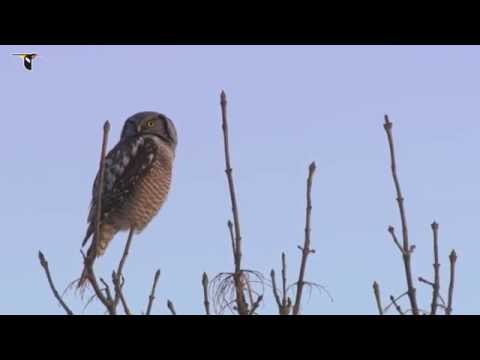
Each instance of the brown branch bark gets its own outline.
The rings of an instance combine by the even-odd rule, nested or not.
[[[68,315],[75,315],[72,311],[63,300],[62,298],[56,289],[53,282],[50,272],[48,264],[48,262],[41,251],[40,250],[38,254],[40,263],[44,270],[50,287],[55,297],[60,304],[64,310]]]
[[[408,291],[408,295],[411,306],[412,312],[415,316],[419,314],[416,296],[416,290],[414,286],[411,267],[411,248],[409,244],[407,220],[404,205],[404,199],[401,192],[400,185],[397,173],[393,139],[392,132],[392,124],[389,120],[387,115],[385,115],[385,119],[384,128],[386,132],[390,151],[391,169],[392,176],[394,183],[397,196],[396,200],[399,208],[402,227],[403,250],[402,255]]]
[[[313,176],[316,168],[315,163],[316,162],[312,162],[309,167],[309,171],[307,179],[307,184],[306,197],[307,201],[306,212],[305,237],[304,244],[303,248],[301,248],[302,252],[301,264],[299,274],[296,291],[296,295],[294,304],[293,309],[293,315],[298,315],[300,311],[300,307],[304,283],[304,278],[307,260],[309,254],[313,252],[310,248],[310,231],[311,233],[310,225],[312,205],[311,202],[311,192]]]
[[[430,314],[435,315],[437,311],[439,294],[440,294],[440,267],[438,251],[438,224],[434,221],[431,226],[433,233],[433,241],[434,263],[433,265],[434,269],[434,279],[432,287],[433,287],[432,298],[431,309]]]
[[[206,315],[210,315],[210,305],[208,297],[208,286],[209,282],[207,274],[204,271],[202,278],[202,283],[204,300],[204,304]]]
[[[452,311],[453,297],[454,288],[455,276],[455,266],[457,259],[457,255],[455,251],[456,250],[452,250],[449,256],[450,264],[450,278],[447,305],[446,311],[446,315],[451,315]]]
[[[245,300],[243,284],[241,280],[241,260],[242,256],[241,243],[242,239],[240,229],[239,214],[236,197],[230,159],[227,113],[227,101],[225,92],[221,91],[221,99],[222,127],[224,138],[224,144],[226,172],[228,183],[232,210],[235,234],[234,249],[234,261],[235,267],[234,278],[236,293],[237,312],[241,315],[248,315],[248,306]]]
[[[380,291],[378,283],[375,281],[374,280],[373,287],[374,293],[378,310],[379,314],[379,315],[383,315],[383,309],[381,301]]]
[[[147,306],[146,315],[150,315],[151,313],[152,306],[155,298],[155,292],[156,288],[160,275],[160,269],[158,269],[155,274],[154,276],[154,280],[153,282],[151,291],[149,297],[149,301]]]

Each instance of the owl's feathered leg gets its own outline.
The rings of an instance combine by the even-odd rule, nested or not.
[[[99,240],[96,245],[92,242],[87,252],[87,258],[92,258],[92,266],[95,259],[96,258],[103,255],[109,243],[113,238],[118,231],[117,228],[110,224],[105,223],[100,225],[100,233]],[[86,288],[87,284],[88,275],[87,270],[84,266],[77,288]],[[89,227],[85,238],[82,244],[83,247],[88,239],[94,233],[93,227]]]

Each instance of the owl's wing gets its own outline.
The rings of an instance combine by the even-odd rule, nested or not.
[[[138,182],[146,173],[149,169],[155,157],[155,145],[152,140],[139,137],[134,138],[128,138],[121,141],[106,155],[105,164],[104,183],[102,191],[101,221],[105,220],[111,211],[121,209],[122,207],[134,191]],[[99,173],[97,173],[92,191],[92,199],[88,218],[89,226],[86,237],[83,242],[82,247],[94,231],[97,205],[97,194],[99,183]]]

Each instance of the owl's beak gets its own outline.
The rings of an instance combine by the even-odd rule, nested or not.
[[[137,133],[140,133],[142,129],[142,126],[140,125],[139,124],[136,128]]]

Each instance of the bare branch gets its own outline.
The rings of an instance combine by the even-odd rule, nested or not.
[[[287,269],[286,264],[286,256],[284,252],[282,252],[282,307],[285,307],[287,303],[287,277],[286,273]]]
[[[120,284],[121,275],[120,277],[114,270],[112,273],[112,281],[114,285],[115,291],[115,295],[116,299],[118,298],[122,304],[122,306],[126,315],[131,315],[130,311],[123,293],[123,284]],[[112,302],[114,303],[116,307],[116,305],[115,301]]]
[[[103,130],[103,135],[101,153],[99,167],[99,182],[97,186],[97,191],[96,196],[97,202],[96,206],[95,223],[95,230],[92,241],[92,247],[90,247],[94,250],[87,254],[87,258],[86,261],[90,267],[93,265],[94,260],[96,256],[97,249],[97,245],[100,233],[101,218],[102,208],[102,197],[104,180],[105,168],[105,162],[108,140],[109,133],[110,129],[110,124],[108,120],[104,123]]]
[[[310,222],[312,206],[311,203],[311,192],[313,176],[316,168],[315,163],[316,162],[312,162],[309,167],[309,171],[307,181],[306,199],[307,199],[306,213],[305,236],[304,245],[302,249],[302,254],[301,263],[295,300],[293,310],[293,315],[298,315],[300,311],[301,300],[304,283],[304,278],[306,266],[308,255],[312,252],[310,249]]]
[[[135,228],[131,227],[128,236],[127,241],[125,245],[124,250],[116,271],[113,272],[114,276],[112,279],[116,290],[115,293],[114,306],[116,307],[119,301],[123,295],[122,290],[123,292],[122,286],[120,286],[120,281],[123,277],[123,268],[125,263],[128,256]],[[125,308],[126,303],[123,307]]]
[[[383,308],[381,303],[381,299],[379,286],[377,282],[375,281],[374,280],[373,287],[374,293],[378,310],[379,314],[379,315],[383,315]]]
[[[395,301],[401,300],[400,299],[406,295],[408,295],[408,291],[407,291],[395,298],[394,297]],[[392,305],[394,305],[394,303],[392,302],[384,308],[384,312],[387,312]]]
[[[43,254],[40,250],[38,254],[40,263],[44,270],[50,287],[55,297],[65,311],[68,315],[75,315],[72,311],[66,304],[61,297],[55,287],[50,273],[48,263]]]
[[[146,315],[150,315],[154,299],[155,299],[155,292],[156,288],[160,275],[160,269],[158,269],[155,274],[154,277],[154,279],[149,297],[148,305],[147,306]]]
[[[397,246],[402,255],[403,253],[404,255],[404,250],[400,244],[398,240],[394,231],[395,231],[393,226],[389,226],[388,229],[388,231],[391,235],[394,242]]]
[[[172,315],[177,315],[175,310],[174,305],[170,300],[167,300],[167,306],[170,311]]]
[[[457,255],[455,251],[456,250],[452,250],[449,256],[450,264],[450,278],[448,296],[448,301],[446,311],[446,315],[451,315],[452,311],[453,295],[454,288],[455,274],[455,266],[457,259]]]
[[[406,314],[402,311],[402,310],[400,306],[396,301],[398,300],[394,298],[392,294],[390,297],[390,299],[391,301],[395,307],[399,314],[404,315]]]
[[[204,304],[206,315],[210,315],[210,305],[208,297],[208,285],[209,281],[206,272],[204,272],[202,278],[202,283],[204,298]]]
[[[263,299],[263,295],[259,295],[257,299],[253,304],[249,314],[252,315],[254,314],[260,303]]]
[[[270,273],[271,277],[272,286],[272,290],[274,295],[275,300],[279,309],[279,313],[281,313],[282,307],[282,303],[279,296],[276,284],[275,275],[275,271],[272,269]]]
[[[412,312],[415,316],[419,314],[416,296],[416,290],[414,286],[411,267],[411,250],[408,237],[408,229],[406,215],[404,205],[404,199],[402,195],[397,173],[393,139],[392,132],[392,124],[389,120],[387,115],[385,115],[385,119],[384,128],[387,135],[390,153],[391,167],[391,171],[397,195],[396,201],[397,200],[400,213],[401,223],[402,225],[403,251],[402,255],[404,264],[406,279],[408,290],[408,296],[410,301]]]
[[[110,315],[116,315],[116,309],[114,305],[103,293],[99,286],[93,269],[93,265],[92,261],[88,261],[87,257],[86,257],[81,250],[82,257],[83,255],[85,269],[87,273],[88,278],[93,288],[97,298],[100,300],[107,310]]]
[[[434,221],[431,226],[433,233],[433,238],[434,260],[434,265],[433,263],[434,271],[434,277],[433,288],[431,308],[430,314],[435,315],[437,311],[439,294],[440,292],[440,267],[438,251],[438,224]]]
[[[248,315],[247,305],[244,298],[243,287],[241,279],[241,259],[242,255],[241,246],[241,239],[239,216],[231,165],[230,160],[230,156],[228,132],[227,111],[227,101],[225,92],[221,91],[221,103],[222,123],[222,128],[224,136],[224,143],[226,172],[229,188],[232,209],[235,233],[235,239],[234,243],[235,247],[234,252],[234,256],[235,270],[234,277],[236,292],[237,310],[240,315]]]

